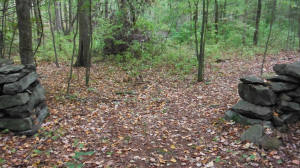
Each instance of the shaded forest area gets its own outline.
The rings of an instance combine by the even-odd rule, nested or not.
[[[8,130],[3,130],[0,135],[0,167],[189,167],[300,167],[300,161],[300,127],[299,122],[291,126],[286,134],[275,130],[269,130],[271,134],[281,139],[283,144],[278,150],[266,150],[251,143],[240,141],[240,135],[247,126],[224,120],[224,112],[238,101],[237,87],[239,77],[254,74],[264,77],[274,75],[271,69],[274,64],[299,61],[300,41],[300,0],[294,0],[163,0],[32,0],[1,0],[0,55],[0,59],[8,59],[21,64],[35,64],[42,83],[46,90],[50,114],[39,132],[32,137],[16,136]]]

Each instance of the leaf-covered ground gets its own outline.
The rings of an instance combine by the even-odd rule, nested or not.
[[[247,60],[237,58],[218,63],[210,63],[206,68],[206,80],[202,83],[195,83],[195,73],[184,79],[168,74],[164,68],[144,71],[138,78],[131,78],[126,73],[111,65],[101,64],[93,65],[91,81],[91,86],[87,89],[84,84],[84,69],[75,69],[71,87],[71,96],[65,97],[69,67],[65,64],[58,68],[49,63],[40,63],[38,70],[43,84],[47,91],[48,103],[50,114],[39,133],[32,137],[19,137],[9,133],[0,133],[0,167],[43,167],[64,167],[68,165],[81,164],[85,167],[235,167],[300,167],[300,123],[291,126],[288,134],[273,132],[277,136],[282,138],[283,146],[277,151],[266,151],[252,144],[240,141],[239,137],[246,127],[222,120],[225,111],[238,101],[237,87],[239,77],[250,74],[259,74],[261,56]],[[290,53],[268,56],[266,70],[270,75],[272,64],[299,61],[299,53]]]

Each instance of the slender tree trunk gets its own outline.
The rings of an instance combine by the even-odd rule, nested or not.
[[[8,6],[8,2],[9,4],[8,0],[4,0],[3,2],[2,15],[2,27],[0,33],[0,58],[4,58],[5,56],[5,43],[6,27],[6,13]]]
[[[55,6],[55,23],[56,29],[57,31],[61,31],[62,30],[61,19],[60,7],[61,9],[60,5],[60,1],[55,0],[54,4]]]
[[[61,24],[60,22],[62,30],[65,34],[65,30],[63,17],[62,6],[61,2],[59,2],[59,10],[60,16],[60,20]]]
[[[194,6],[195,8],[193,12],[194,29],[195,43],[195,53],[198,61],[200,59],[199,56],[199,48],[198,33],[197,34],[198,30],[198,24],[199,8],[199,0],[195,1],[194,2]]]
[[[90,9],[90,4],[89,0],[79,0],[78,3],[78,12],[79,32],[79,44],[77,60],[75,66],[87,67],[88,65],[88,60],[90,52],[90,46],[91,38],[90,25],[89,13],[91,12]]]
[[[201,32],[200,47],[200,53],[198,61],[198,82],[200,82],[204,80],[204,59],[205,47],[204,43],[205,43],[204,35],[205,37],[205,30],[206,26],[205,26],[207,22],[206,20],[207,16],[206,7],[206,0],[202,0],[203,4],[202,5],[202,15],[203,13],[202,22]]]
[[[217,37],[218,35],[218,31],[219,17],[219,13],[218,0],[215,0],[215,33]],[[217,42],[218,40],[216,36]]]
[[[90,76],[91,62],[92,54],[91,56],[92,52],[91,53],[92,49],[92,46],[93,42],[92,37],[93,33],[92,26],[92,12],[91,14],[92,9],[91,8],[92,0],[88,0],[90,1],[89,4],[90,2],[89,8],[90,6],[89,12],[90,10],[89,14],[90,32],[89,31],[90,35],[90,46],[88,58],[88,65],[86,69],[86,85],[87,87],[89,86]]]
[[[49,21],[50,29],[52,37],[52,41],[54,50],[55,58],[55,63],[58,68],[59,66],[58,57],[56,47],[55,36],[52,23],[51,8],[50,9],[51,5],[51,4],[52,3],[48,2],[48,7]]]
[[[17,26],[14,26],[13,30],[13,34],[12,38],[10,42],[9,52],[8,59],[11,60],[11,53],[12,47],[14,40],[17,28]]]
[[[76,39],[78,32],[78,20],[77,20],[74,34],[73,39],[73,49],[71,61],[70,65],[69,80],[68,78],[67,93],[65,94],[69,95],[70,91],[70,86],[72,78],[73,70],[73,65],[74,59],[76,52]]]
[[[64,30],[65,34],[69,34],[70,30],[69,32],[69,22],[68,11],[67,4],[66,0],[64,0],[64,16],[65,28],[65,32]]]
[[[3,38],[4,34],[3,36],[3,32],[4,31],[0,30],[0,58],[4,58],[3,49],[4,51],[4,36]]]
[[[35,17],[35,19],[37,30],[37,37],[38,37],[37,41],[41,40],[39,39],[41,36],[41,30],[42,28],[39,15],[39,11],[37,3],[38,0],[32,0],[33,4],[34,13]]]
[[[300,53],[300,11],[298,14],[298,36],[299,43],[298,46],[299,44],[298,48]]]
[[[257,46],[258,42],[259,27],[261,15],[262,1],[263,0],[258,0],[258,4],[256,18],[256,23],[254,35],[253,40],[254,45]]]
[[[248,9],[247,11],[248,5],[248,0],[245,0],[245,6],[246,6],[244,10],[244,15],[243,19],[244,25],[243,33],[242,40],[243,45],[246,45],[247,31],[247,27],[248,13]]]
[[[72,7],[73,7],[72,4],[72,0],[67,1],[69,2],[68,5],[69,9],[68,13],[69,11],[69,32],[73,31],[72,30],[73,24],[72,20],[73,22],[73,15],[72,10],[73,12]]]
[[[105,18],[108,19],[108,0],[105,0]]]
[[[270,38],[272,33],[272,29],[275,18],[276,12],[276,8],[277,0],[273,0],[273,5],[272,14],[271,14],[272,16],[270,24],[269,34],[268,35],[265,48],[263,59],[261,69],[261,75],[260,73],[261,77],[263,74],[263,70],[265,62],[268,49],[269,45]]]
[[[30,14],[31,4],[31,0],[16,0],[16,11],[18,20],[19,38],[19,51],[21,59],[21,63],[25,65],[28,64],[34,64],[34,60],[32,48],[32,27]]]

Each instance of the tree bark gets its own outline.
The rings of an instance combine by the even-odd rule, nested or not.
[[[248,0],[245,0],[245,6],[246,6],[244,10],[244,15],[243,20],[244,24],[243,22],[244,26],[242,40],[243,45],[246,45],[247,31],[247,27],[248,13],[248,9],[247,11],[248,5]]]
[[[21,59],[21,63],[25,65],[28,64],[34,64],[34,60],[32,48],[32,27],[30,14],[31,4],[31,0],[16,0],[16,11],[18,20],[19,38],[19,51]]]
[[[89,57],[90,47],[91,37],[90,20],[89,13],[91,12],[90,9],[90,4],[89,0],[79,0],[78,3],[78,12],[79,32],[79,44],[77,60],[75,66],[86,67],[88,67],[89,63],[88,59]]]
[[[254,45],[257,46],[258,42],[259,27],[261,15],[262,1],[263,0],[258,0],[257,12],[256,17],[256,23],[254,35],[253,40]]]
[[[61,12],[60,7],[61,9],[60,1],[55,0],[54,4],[55,6],[55,23],[56,29],[57,31],[61,31],[62,30],[61,19],[61,14],[60,10]]]
[[[206,5],[206,0],[201,0],[203,1],[202,8],[203,6],[202,13],[203,14],[202,21],[201,33],[200,46],[200,51],[198,61],[198,82],[202,82],[204,79],[204,62],[205,46],[205,32],[207,20],[206,21],[207,16]]]
[[[216,37],[218,35],[218,31],[219,17],[219,13],[218,0],[215,0],[215,31]]]
[[[300,53],[300,12],[298,12],[298,35],[299,45],[298,43],[299,47],[298,45],[299,49],[298,47]]]
[[[48,2],[48,7],[49,21],[50,29],[52,37],[53,49],[54,49],[55,59],[55,63],[57,67],[59,67],[58,58],[56,47],[55,36],[52,23],[51,8],[50,9],[51,5],[51,4],[52,3]]]
[[[105,18],[108,19],[108,0],[105,0]]]

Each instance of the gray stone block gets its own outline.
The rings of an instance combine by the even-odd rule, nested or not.
[[[254,75],[249,75],[251,76],[248,76],[240,78],[240,81],[244,83],[245,84],[256,84],[265,85],[265,84],[264,80]]]
[[[278,75],[274,76],[266,79],[273,82],[285,82],[290,83],[299,84],[300,82],[298,79],[288,76],[284,75]]]
[[[0,74],[8,74],[18,72],[25,68],[25,66],[23,65],[5,65],[1,67],[0,68]]]
[[[300,79],[300,62],[295,62],[297,63],[287,64],[278,64],[273,67],[273,70],[279,75],[283,75],[290,76],[295,78]]]
[[[272,117],[273,111],[272,113],[272,108],[270,107],[255,105],[247,102],[243,100],[240,100],[237,104],[232,107],[232,109],[233,111],[250,118],[257,119],[266,120],[270,120]]]
[[[241,98],[253,104],[265,106],[270,106],[275,105],[276,101],[276,96],[274,92],[267,87],[260,85],[256,85],[240,83],[238,86],[238,91]]]
[[[30,118],[18,119],[4,118],[0,119],[0,128],[3,129],[8,129],[12,131],[22,131],[31,130],[33,127],[32,119],[29,117]]]
[[[14,94],[22,92],[28,88],[32,83],[36,81],[38,77],[36,73],[34,72],[32,72],[30,73],[18,81],[14,83],[6,84],[3,86],[3,93],[6,94]]]
[[[18,93],[20,94],[12,95],[6,95],[0,96],[0,109],[4,109],[12,107],[17,106],[25,105],[29,100],[30,99],[28,93]]]
[[[271,82],[271,88],[273,91],[277,93],[290,91],[293,90],[295,90],[298,86],[299,85],[289,83],[279,82]]]

